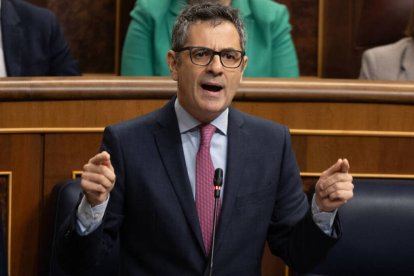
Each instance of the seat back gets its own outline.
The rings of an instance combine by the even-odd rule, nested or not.
[[[319,275],[414,275],[414,264],[412,260],[414,256],[414,180],[410,179],[403,180],[399,179],[354,179],[354,198],[342,207],[339,211],[343,231],[343,235],[331,250],[325,260],[313,272]]]

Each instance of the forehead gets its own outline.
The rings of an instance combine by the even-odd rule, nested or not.
[[[220,21],[198,21],[189,26],[187,39],[186,46],[199,46],[208,47],[213,49],[232,48],[236,49],[240,49],[240,37],[238,32],[234,24],[228,21],[222,20]]]

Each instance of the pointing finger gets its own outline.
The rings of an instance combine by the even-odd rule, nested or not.
[[[99,153],[90,159],[89,162],[95,165],[103,165],[110,166],[111,162],[110,161],[110,156],[108,152],[104,151],[100,153]]]

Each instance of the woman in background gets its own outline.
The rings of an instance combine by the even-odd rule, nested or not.
[[[359,78],[362,79],[379,80],[414,81],[414,9],[413,9],[408,23],[405,32],[406,37],[394,43],[373,48],[365,51],[362,57],[362,64]]]
[[[268,77],[295,78],[299,76],[298,62],[293,42],[290,34],[291,28],[288,11],[286,7],[271,0],[215,0],[223,5],[230,5],[239,9],[243,17],[247,32],[247,42],[246,53],[249,58],[249,63],[244,74],[245,77]],[[128,76],[168,76],[170,73],[165,61],[167,52],[171,47],[171,31],[177,15],[186,4],[191,4],[201,0],[166,0],[162,1],[146,0],[138,0],[130,14],[132,18],[127,33],[122,54],[121,75]]]

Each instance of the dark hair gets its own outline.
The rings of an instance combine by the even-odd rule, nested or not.
[[[246,41],[246,34],[243,22],[241,18],[238,10],[228,6],[224,6],[210,2],[191,5],[187,5],[177,18],[172,33],[172,50],[177,50],[183,48],[187,40],[188,34],[189,26],[199,21],[210,21],[213,26],[219,25],[224,21],[230,21],[236,28],[240,38],[240,44],[241,50],[245,51]]]
[[[405,35],[408,37],[413,37],[414,39],[414,8],[412,8],[409,20],[405,30]]]

